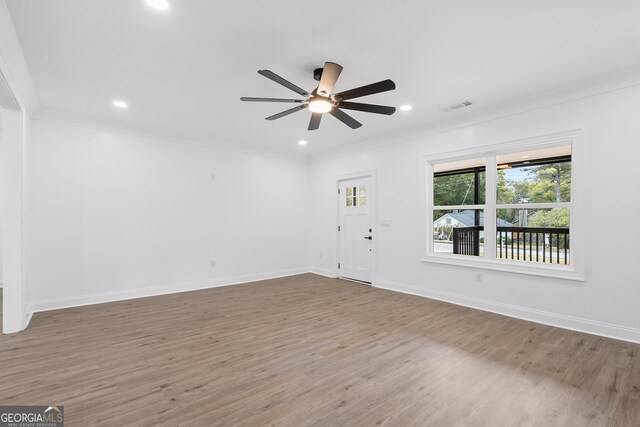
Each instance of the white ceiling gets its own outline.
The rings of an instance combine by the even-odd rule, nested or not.
[[[267,1],[215,0],[170,0],[170,9],[164,13],[149,8],[143,0],[7,0],[41,105],[47,108],[112,120],[279,149],[314,153],[465,113],[445,112],[441,108],[470,98],[476,104],[466,110],[490,106],[630,68],[640,66],[640,2],[636,0],[469,0],[447,1],[405,0],[386,1],[358,0],[325,1],[287,0]],[[413,104],[413,111],[386,116],[349,111],[364,126],[353,131],[330,115],[323,118],[319,131],[306,131],[310,114],[305,110],[272,122],[263,118],[294,106],[289,104],[242,103],[239,96],[297,98],[296,94],[255,73],[259,69],[269,69],[309,91],[315,87],[311,71],[326,61],[338,62],[344,69],[335,90],[343,90],[389,78],[396,82],[397,90],[354,100],[389,105]],[[128,110],[116,110],[110,103],[115,98],[127,100]],[[297,146],[299,138],[310,141],[307,147]]]

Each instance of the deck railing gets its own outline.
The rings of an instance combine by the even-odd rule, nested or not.
[[[570,247],[569,228],[523,227],[497,227],[496,238],[496,258],[510,259],[545,263],[570,264]],[[484,230],[484,226],[453,228],[453,253],[465,255],[480,255],[480,232]]]
[[[453,231],[453,250],[454,254],[473,255],[480,255],[480,231],[483,231],[483,226],[472,226],[474,227],[454,228]]]

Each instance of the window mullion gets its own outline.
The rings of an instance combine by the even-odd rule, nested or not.
[[[484,214],[484,252],[486,258],[496,258],[496,198],[497,188],[496,155],[492,153],[486,156],[486,167],[485,178],[486,182],[485,191],[485,196],[486,208]]]
[[[433,206],[433,210],[464,210],[485,209],[486,205],[482,204],[478,205],[439,205]]]
[[[426,197],[427,224],[426,231],[426,239],[427,243],[426,248],[426,254],[428,255],[433,253],[433,212],[435,208],[434,206],[434,168],[432,163],[426,161],[426,176],[427,180]]]

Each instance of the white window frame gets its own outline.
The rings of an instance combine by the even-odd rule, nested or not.
[[[427,225],[425,254],[420,261],[427,263],[437,263],[531,275],[550,277],[584,282],[584,247],[585,233],[582,216],[575,213],[581,211],[582,195],[582,134],[581,129],[563,132],[495,144],[472,149],[422,156],[426,181],[426,211],[424,216]],[[497,205],[496,194],[497,166],[496,159],[498,155],[558,146],[572,145],[572,165],[571,202],[559,203],[570,210],[570,249],[571,265],[563,265],[529,262],[496,258],[496,208],[512,207],[510,205]],[[480,208],[484,209],[484,256],[467,256],[433,252],[433,181],[435,164],[475,158],[486,158],[486,195],[485,202]],[[527,204],[527,208],[546,207],[546,204]],[[469,209],[474,207],[465,205],[463,209]],[[557,207],[558,203],[552,203],[553,207]]]

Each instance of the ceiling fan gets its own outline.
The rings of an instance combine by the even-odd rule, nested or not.
[[[304,99],[291,99],[244,97],[239,98],[243,101],[292,103],[301,104],[297,106],[266,118],[266,120],[274,120],[307,108],[312,112],[308,130],[318,130],[323,113],[329,113],[353,129],[359,128],[363,125],[342,110],[342,109],[389,115],[395,114],[395,107],[351,102],[347,100],[388,91],[396,89],[395,83],[389,79],[337,93],[332,92],[343,67],[335,63],[325,62],[324,67],[314,70],[314,79],[319,81],[318,87],[310,93],[283,78],[269,70],[259,70],[258,73],[282,85],[304,97]]]

